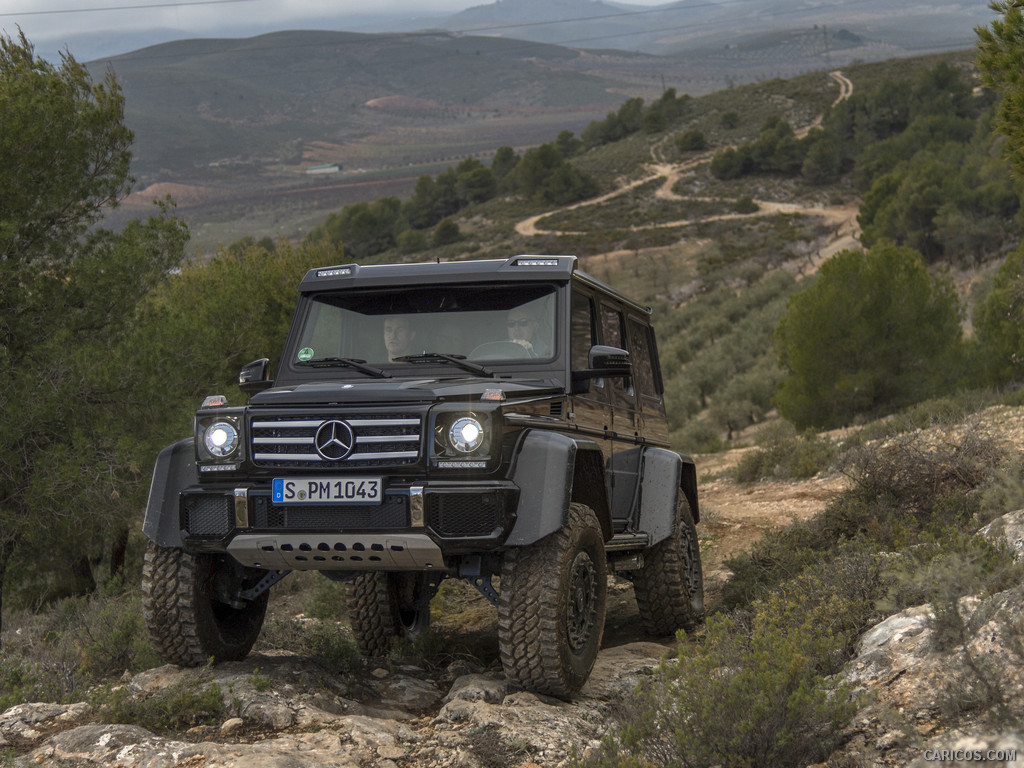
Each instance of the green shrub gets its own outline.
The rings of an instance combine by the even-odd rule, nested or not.
[[[0,660],[0,713],[20,703],[35,701],[61,702],[67,700],[69,691],[77,690],[78,684],[78,677],[74,669],[60,664],[31,662],[8,655]]]
[[[696,129],[690,129],[681,134],[676,137],[676,145],[679,151],[684,152],[697,151],[701,151],[707,148],[707,141],[703,132]]]
[[[792,427],[783,421],[779,427],[767,429],[760,434],[758,448],[743,455],[734,470],[734,476],[738,482],[748,483],[768,479],[790,480],[811,478],[829,466],[835,453],[835,448],[831,441],[809,430],[799,437],[792,434]]]
[[[733,205],[733,209],[736,213],[745,214],[750,214],[755,213],[760,209],[759,205],[755,202],[751,196],[746,195],[738,198]]]
[[[80,699],[91,685],[120,676],[126,671],[134,672],[158,665],[161,661],[150,643],[141,613],[138,593],[108,594],[63,600],[46,612],[24,617],[13,617],[19,626],[17,632],[5,632],[4,656],[0,661],[0,707],[5,708],[24,701],[48,701],[60,703]]]
[[[411,254],[425,250],[428,246],[426,235],[422,230],[409,229],[401,233],[397,238],[397,246],[401,253],[406,254]]]
[[[347,613],[346,589],[344,584],[325,578],[318,578],[312,587],[310,601],[305,612],[310,617],[326,621],[337,621]]]
[[[216,724],[223,719],[226,710],[220,688],[216,685],[198,687],[192,682],[184,681],[167,689],[151,695],[131,694],[126,687],[107,687],[93,693],[92,702],[103,722],[136,725],[158,733],[180,732],[195,726]]]
[[[710,616],[700,644],[682,644],[677,660],[663,665],[657,678],[640,689],[619,732],[605,739],[593,765],[618,767],[656,765],[710,766],[762,766],[801,765],[821,761],[829,754],[857,706],[846,687],[833,688],[828,680],[849,641],[844,630],[835,627],[835,619],[847,610],[841,599],[830,597],[808,607],[794,596],[779,595],[760,605],[749,619],[738,614]]]
[[[729,129],[733,129],[738,127],[740,123],[740,117],[738,113],[734,111],[725,111],[720,118],[720,125],[724,128]]]
[[[1024,509],[1024,465],[1017,459],[1011,458],[994,470],[979,487],[977,517],[979,525],[984,525],[1009,512]]]
[[[362,660],[350,631],[336,621],[285,619],[273,619],[265,625],[259,641],[259,647],[268,648],[286,648],[300,655],[305,655],[321,662],[327,667],[340,672],[362,670]]]

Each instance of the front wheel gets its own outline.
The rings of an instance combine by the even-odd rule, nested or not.
[[[506,676],[531,691],[569,698],[585,684],[596,660],[604,627],[607,598],[607,564],[602,533],[596,517],[589,507],[575,503],[570,505],[567,525],[530,546],[512,549],[505,553],[502,567],[498,610],[500,655]]]
[[[686,499],[682,498],[678,505],[673,533],[644,552],[644,568],[634,573],[634,590],[641,621],[647,634],[658,637],[670,636],[680,629],[691,631],[703,620],[704,610],[702,569],[697,534],[690,507]]]
[[[159,546],[149,541],[144,560],[142,582],[142,609],[152,643],[165,662],[186,666],[201,666],[211,659],[216,662],[239,660],[248,655],[261,630],[267,608],[268,590],[252,600],[229,604],[219,599],[255,585],[260,575],[238,565],[228,555],[210,554],[191,555],[180,548]]]
[[[384,657],[390,652],[396,639],[414,639],[426,633],[429,628],[430,616],[429,602],[435,592],[435,584],[424,573],[409,573],[362,572],[348,586],[350,621],[357,645],[362,655],[370,657]]]

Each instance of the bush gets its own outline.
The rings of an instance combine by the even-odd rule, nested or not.
[[[337,671],[354,671],[362,669],[362,660],[355,642],[348,629],[335,621],[304,620],[294,619],[274,619],[265,625],[258,643],[258,648],[286,648],[297,654],[308,656]]]
[[[847,424],[858,415],[890,413],[951,389],[962,358],[960,306],[955,288],[948,277],[930,274],[919,253],[882,241],[866,252],[846,250],[823,263],[814,284],[789,298],[786,312],[776,327],[773,340],[782,366],[789,373],[775,397],[781,414],[799,427],[830,428]]]
[[[220,688],[216,685],[197,688],[194,682],[183,682],[152,695],[133,695],[124,687],[103,689],[93,694],[92,703],[103,722],[136,725],[158,733],[180,732],[199,725],[214,725],[222,720],[226,710]]]
[[[433,247],[438,247],[456,242],[459,238],[461,233],[458,224],[448,217],[440,221],[433,231],[431,242]]]
[[[594,765],[623,768],[643,765],[730,766],[803,765],[824,760],[838,740],[838,733],[857,708],[845,686],[834,690],[826,677],[836,671],[849,641],[843,628],[836,626],[835,619],[848,613],[845,603],[832,595],[808,607],[796,596],[777,596],[760,605],[749,620],[740,614],[710,616],[700,645],[682,644],[677,662],[664,664],[657,679],[640,689],[618,734],[606,737]]]
[[[700,151],[707,149],[707,142],[703,132],[696,129],[690,129],[681,134],[676,137],[676,145],[679,151],[683,152]]]
[[[427,239],[424,231],[411,229],[403,232],[397,237],[397,245],[401,253],[409,254],[418,252],[427,249]]]
[[[86,598],[73,598],[63,601],[48,612],[24,621],[17,632],[5,633],[4,657],[0,662],[0,710],[23,701],[49,701],[61,703],[80,698],[90,686],[120,676],[126,671],[134,672],[160,665],[160,659],[150,644],[136,592],[110,596],[96,595]]]
[[[809,430],[799,437],[792,433],[790,425],[784,423],[775,429],[766,429],[761,435],[759,441],[760,447],[743,455],[734,471],[734,476],[738,482],[748,483],[768,479],[790,480],[811,478],[829,466],[836,451],[831,441]]]
[[[755,202],[751,196],[748,195],[742,196],[736,200],[733,206],[734,211],[741,214],[750,214],[755,213],[760,210],[759,205]]]
[[[346,587],[343,583],[336,582],[327,578],[322,577],[317,579],[310,592],[311,596],[310,602],[305,613],[312,618],[328,621],[337,621],[347,613]]]

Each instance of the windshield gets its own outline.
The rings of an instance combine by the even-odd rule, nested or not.
[[[421,364],[447,365],[457,370],[474,370],[475,366],[458,365],[463,361],[516,361],[553,358],[555,351],[555,286],[531,283],[499,286],[462,285],[380,290],[352,290],[314,295],[289,364],[294,366],[325,365],[341,360],[360,364],[406,366]],[[347,369],[359,369],[350,365],[338,365]]]

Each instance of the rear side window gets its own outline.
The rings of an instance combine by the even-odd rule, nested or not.
[[[654,367],[653,340],[652,328],[631,318],[628,320],[631,358],[635,377],[636,386],[641,396],[652,397],[659,397],[656,374]]]

